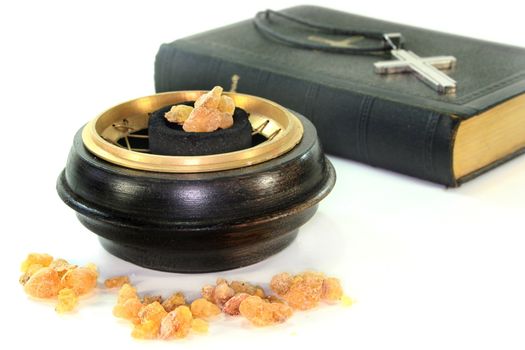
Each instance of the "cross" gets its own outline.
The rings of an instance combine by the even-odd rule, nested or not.
[[[438,69],[449,69],[454,67],[456,62],[456,58],[452,56],[440,56],[421,58],[411,51],[395,48],[390,51],[393,57],[397,58],[397,61],[383,61],[374,63],[375,72],[379,74],[388,74],[410,72],[414,72],[416,76],[427,84],[435,89],[440,93],[447,94],[453,94],[456,90],[456,81],[451,78],[447,75]]]

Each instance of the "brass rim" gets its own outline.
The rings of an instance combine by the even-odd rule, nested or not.
[[[234,99],[236,106],[245,109],[250,115],[250,121],[255,133],[259,133],[266,137],[267,141],[253,147],[243,150],[221,154],[201,156],[169,156],[144,153],[120,146],[117,141],[122,138],[131,137],[133,132],[147,128],[150,113],[167,105],[194,100],[207,91],[179,91],[163,93],[136,99],[120,104],[107,110],[91,121],[83,128],[82,135],[83,143],[90,152],[109,162],[129,168],[149,171],[175,173],[191,173],[216,171],[233,169],[258,164],[275,158],[289,151],[299,143],[303,134],[303,127],[299,119],[283,107],[267,99],[249,95],[236,93],[224,93]]]

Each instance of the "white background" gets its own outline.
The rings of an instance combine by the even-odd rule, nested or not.
[[[525,349],[525,245],[523,219],[525,188],[525,159],[524,155],[455,190],[345,160],[331,157],[338,174],[338,183],[313,219],[303,227],[297,240],[286,250],[264,262],[246,268],[221,273],[193,275],[168,274],[143,269],[110,256],[99,245],[95,235],[86,230],[76,219],[73,211],[61,202],[55,191],[55,179],[64,166],[74,133],[81,125],[114,104],[153,93],[153,62],[159,44],[251,17],[258,11],[268,8],[279,9],[297,4],[292,1],[270,1],[261,2],[193,1],[95,2],[20,1],[0,4],[1,182],[1,267],[2,271],[1,342],[20,348],[111,348],[178,347],[263,348],[302,347],[364,349],[472,349],[476,348]],[[140,292],[181,290],[189,293],[220,276],[264,283],[276,272],[315,269],[340,277],[348,294],[358,301],[351,309],[333,306],[295,315],[287,324],[267,329],[254,329],[241,320],[219,320],[211,324],[210,334],[169,343],[132,341],[128,325],[111,317],[115,295],[102,292],[82,302],[78,312],[69,316],[56,316],[52,305],[27,299],[17,281],[20,261],[31,251],[45,252],[82,264],[92,261],[99,266],[103,276],[130,273]],[[370,16],[525,47],[522,10],[518,1],[498,1],[486,6],[480,1],[389,1],[323,2],[324,6]]]

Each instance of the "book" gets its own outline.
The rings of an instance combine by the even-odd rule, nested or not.
[[[453,187],[473,178],[525,151],[525,49],[387,22],[314,6],[298,6],[281,11],[286,14],[313,22],[343,28],[401,33],[405,39],[404,47],[422,57],[450,55],[457,59],[456,66],[444,72],[458,82],[455,94],[440,94],[423,83],[413,74],[382,75],[374,72],[374,62],[389,60],[389,56],[343,54],[290,46],[270,38],[255,27],[251,19],[162,45],[157,54],[155,64],[155,86],[157,92],[184,90],[209,89],[216,85],[229,86],[234,76],[238,92],[265,97],[302,114],[311,120],[316,127],[324,149],[328,153]],[[316,30],[278,19],[271,19],[277,30],[298,40],[334,42],[348,47],[355,38],[318,34]]]

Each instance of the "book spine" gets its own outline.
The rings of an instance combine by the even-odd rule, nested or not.
[[[457,186],[452,169],[452,148],[453,140],[459,121],[448,115],[351,91],[324,85],[318,82],[305,80],[298,76],[285,75],[217,57],[182,49],[175,43],[161,45],[155,63],[155,87],[157,92],[184,90],[205,90],[219,84],[227,89],[231,85],[232,75],[239,75],[237,91],[267,98],[302,114],[313,122],[316,127],[323,147],[327,153],[361,162],[449,186]]]

